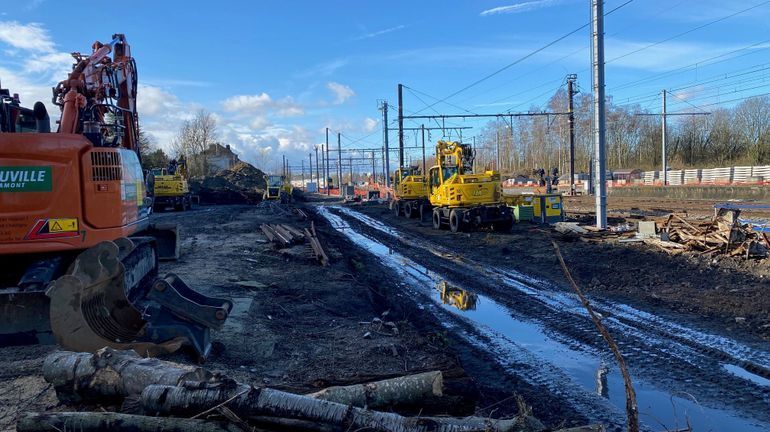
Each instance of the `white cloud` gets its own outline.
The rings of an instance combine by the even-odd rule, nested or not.
[[[256,116],[250,123],[250,125],[251,129],[256,130],[260,130],[265,128],[271,125],[270,121],[267,118],[263,116]]]
[[[480,13],[480,16],[487,16],[499,14],[513,14],[527,12],[557,5],[564,2],[561,0],[532,0],[534,1],[529,1],[517,3],[511,5],[501,6],[485,10]]]
[[[327,87],[335,96],[334,104],[342,104],[355,95],[355,93],[349,86],[335,82],[328,82]]]
[[[290,97],[286,97],[279,100],[275,100],[268,94],[264,92],[260,94],[250,95],[237,95],[226,99],[221,103],[225,111],[237,113],[248,113],[264,115],[273,112],[280,117],[292,117],[304,115],[304,109]]]
[[[354,38],[353,40],[360,40],[372,38],[376,37],[403,29],[407,26],[403,25],[399,25],[393,27],[373,32],[364,34]]]
[[[0,21],[0,41],[13,47],[39,53],[48,53],[53,52],[55,46],[47,30],[41,24],[37,23],[22,24],[16,21]]]
[[[364,132],[371,132],[375,130],[378,124],[378,121],[372,118],[367,117],[364,121],[364,126],[363,128]]]

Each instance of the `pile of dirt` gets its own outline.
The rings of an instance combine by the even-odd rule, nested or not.
[[[264,177],[264,172],[245,162],[240,161],[230,169],[220,171],[214,175],[192,178],[189,183],[191,192],[200,197],[201,203],[216,204],[253,204],[262,200],[262,196],[266,185]]]

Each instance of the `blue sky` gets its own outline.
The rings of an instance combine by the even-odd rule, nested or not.
[[[71,51],[87,52],[93,40],[108,40],[114,32],[126,33],[138,64],[140,79],[139,107],[142,124],[161,147],[167,147],[181,121],[203,108],[217,115],[221,139],[236,148],[246,160],[270,169],[283,153],[295,161],[305,157],[322,140],[325,126],[343,133],[343,147],[381,146],[379,98],[396,103],[396,85],[400,82],[421,93],[405,92],[405,111],[415,112],[436,101],[425,95],[443,98],[589,21],[589,0],[365,1],[143,1],[115,3],[47,0],[23,2],[0,0],[0,82],[22,95],[24,104],[50,100],[50,87],[67,75]],[[759,0],[634,0],[606,18],[607,91],[618,103],[639,103],[642,108],[658,109],[660,89],[677,90],[670,102],[671,110],[713,109],[750,95],[770,93],[770,51],[770,2]],[[589,29],[584,29],[538,54],[461,93],[433,108],[444,113],[458,113],[460,107],[473,112],[525,111],[544,102],[560,86],[566,73],[577,73],[581,90],[590,92]],[[606,12],[627,0],[607,0]],[[483,126],[481,122],[465,122],[471,126]],[[724,18],[757,5],[750,11]]]

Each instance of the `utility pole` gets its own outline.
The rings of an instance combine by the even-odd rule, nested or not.
[[[500,140],[499,131],[500,130],[496,131],[496,161],[495,170],[499,172],[500,172]]]
[[[282,155],[282,174],[284,177],[287,176],[286,165],[286,159],[285,155]]]
[[[605,112],[604,39],[604,14],[603,10],[604,0],[592,0],[592,11],[593,17],[592,21],[593,45],[593,87],[594,109],[595,145],[596,167],[596,180],[595,184],[596,192],[596,226],[600,229],[607,229],[607,212],[605,144]]]
[[[338,189],[341,195],[342,177],[342,166],[341,143],[341,133],[338,133],[337,139],[338,149]]]
[[[330,194],[330,188],[328,182],[330,176],[330,172],[329,145],[329,129],[327,126],[326,131],[326,145],[325,149],[326,153],[325,174],[324,184],[326,188],[327,196],[331,195]]]
[[[399,83],[398,86],[398,128],[399,150],[399,168],[404,166],[404,142],[403,119],[403,85]]]
[[[575,196],[576,193],[575,188],[575,139],[574,116],[574,97],[575,93],[574,84],[577,78],[577,74],[571,74],[567,76],[568,92],[568,114],[569,136],[569,174],[570,178],[569,182],[570,186],[570,196]]]
[[[374,184],[376,184],[376,180],[375,161],[375,152],[373,151],[371,152],[372,164],[372,170],[371,174],[372,180],[370,181]]]
[[[313,154],[311,153],[309,153],[309,171],[310,183],[313,183]]]
[[[353,163],[352,154],[349,158],[350,175],[350,179],[349,184],[355,184],[353,178]]]
[[[317,187],[320,193],[320,179],[318,151],[318,146],[315,146],[316,164],[316,175]]]
[[[667,105],[666,101],[667,91],[663,88],[662,93],[661,131],[662,135],[662,175],[663,185],[668,186],[667,165]]]
[[[422,175],[426,175],[426,159],[425,140],[425,129],[424,124],[421,124],[422,146]]]
[[[301,182],[303,189],[305,186],[304,167],[304,160],[305,159],[301,160]]]
[[[389,175],[390,171],[389,160],[389,148],[388,125],[388,101],[383,101],[381,108],[383,115],[383,144],[384,142],[383,159],[384,159],[383,168],[385,173],[384,178],[384,183],[387,189],[390,185],[390,180]]]

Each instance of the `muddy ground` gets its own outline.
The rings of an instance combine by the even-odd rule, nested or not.
[[[305,393],[329,386],[364,382],[431,370],[445,371],[448,397],[427,411],[460,414],[472,413],[478,393],[472,381],[464,372],[444,336],[437,329],[409,319],[411,311],[389,301],[394,282],[379,276],[377,265],[354,249],[324,223],[317,224],[317,232],[331,259],[330,267],[323,267],[310,257],[309,245],[304,244],[276,251],[258,228],[261,223],[286,223],[301,229],[309,226],[311,222],[260,206],[202,206],[183,213],[161,213],[152,216],[155,221],[175,222],[180,225],[182,256],[179,261],[161,263],[160,272],[176,272],[192,287],[206,294],[230,299],[236,304],[223,330],[213,334],[214,349],[205,366],[249,384]],[[42,360],[55,346],[0,347],[0,430],[12,430],[19,412],[72,409],[59,405],[52,389],[44,382],[41,372]],[[178,353],[165,358],[185,363],[193,360],[187,353]],[[387,326],[366,324],[376,319],[397,324],[397,334]]]
[[[332,266],[324,268],[310,258],[306,244],[276,251],[258,229],[260,223],[287,223],[301,229],[310,223],[263,206],[200,206],[189,212],[153,215],[154,220],[180,223],[183,255],[179,261],[161,264],[161,272],[174,272],[201,292],[233,299],[236,306],[223,331],[214,332],[215,348],[206,365],[244,382],[303,393],[331,385],[350,384],[435,369],[443,370],[448,378],[448,402],[434,411],[507,417],[518,412],[514,395],[522,394],[536,416],[552,427],[583,424],[596,418],[576,412],[574,400],[547,373],[516,361],[502,362],[486,349],[494,340],[469,341],[474,328],[448,323],[425,311],[392,270],[353,243],[313,211],[318,202],[305,204],[330,255]],[[468,255],[488,269],[509,268],[556,283],[569,292],[550,243],[551,235],[557,240],[577,281],[590,294],[603,296],[676,318],[680,322],[691,322],[753,345],[765,343],[770,336],[770,297],[764,277],[769,274],[767,262],[710,261],[696,255],[672,257],[646,246],[584,243],[526,224],[516,225],[510,233],[477,232],[458,234],[433,230],[430,224],[396,217],[380,204],[356,204],[349,207],[382,221],[409,235],[440,245],[460,257]],[[51,346],[0,348],[0,429],[11,430],[20,411],[72,409],[58,405],[53,391],[43,382],[40,369],[44,356],[55,348]],[[510,297],[490,280],[481,281],[438,258],[427,261],[470,286],[481,284],[503,304],[526,311],[528,298]],[[566,333],[601,346],[590,326]],[[424,258],[424,252],[392,241],[392,247],[415,259]],[[376,318],[398,324],[398,335],[382,326],[366,324]],[[574,318],[563,317],[555,326],[564,329],[574,326]],[[760,399],[745,403],[747,412],[764,405]],[[612,222],[622,223],[627,216],[620,207]],[[655,214],[653,206],[623,205]],[[168,358],[179,361],[191,361],[183,352]],[[376,237],[372,227],[358,226]],[[613,414],[617,423],[623,422],[622,415]],[[544,373],[541,383],[531,378]]]
[[[408,232],[417,234],[456,251],[469,254],[491,266],[510,266],[524,273],[557,282],[566,289],[570,289],[557,260],[550,239],[556,239],[574,277],[588,293],[599,293],[623,302],[655,308],[659,312],[686,316],[700,324],[725,332],[731,336],[754,341],[770,341],[770,259],[758,260],[718,256],[708,257],[693,252],[672,256],[654,247],[638,243],[620,244],[616,242],[588,243],[530,223],[516,224],[510,233],[476,232],[456,234],[434,230],[429,220],[422,222],[396,217],[383,205],[362,205],[356,209]],[[608,224],[617,225],[640,219],[628,214],[655,216],[676,211],[687,210],[704,216],[713,213],[713,203],[673,203],[625,198],[621,201],[611,200]],[[592,223],[592,216],[574,212],[576,207],[580,213],[589,206],[588,197],[567,198],[565,205],[570,220]]]

